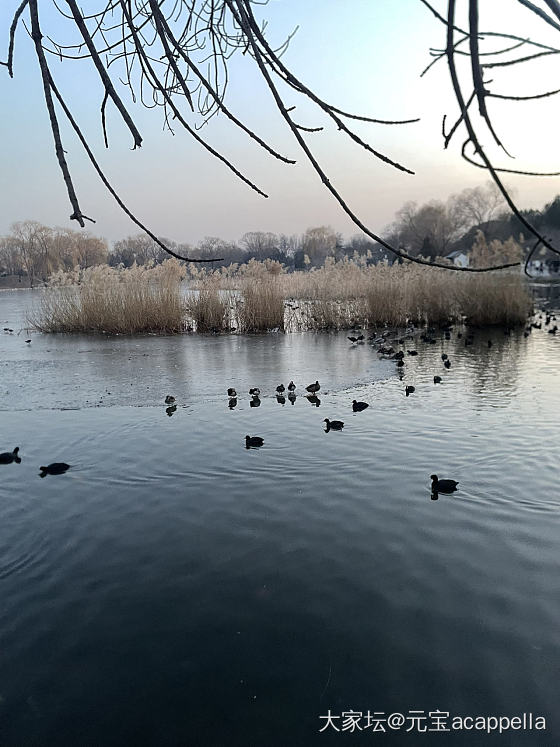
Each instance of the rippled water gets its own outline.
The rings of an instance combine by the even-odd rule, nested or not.
[[[0,465],[0,745],[168,745],[455,744],[559,745],[560,723],[556,710],[560,664],[560,590],[559,391],[560,337],[536,329],[528,339],[522,333],[480,332],[468,348],[458,337],[432,345],[407,342],[421,353],[407,358],[402,382],[392,361],[380,361],[369,345],[351,346],[344,335],[200,336],[123,338],[29,335],[20,330],[31,292],[0,292],[0,322],[16,331],[0,336],[0,451],[20,445],[22,464]],[[444,711],[454,715],[545,715],[546,732],[416,734],[399,732],[317,733],[329,708],[334,716],[349,710],[375,712]],[[319,378],[321,407],[314,407],[302,396],[281,406],[273,395],[276,384],[293,378],[301,388]],[[459,492],[430,500],[429,474],[459,479]],[[66,474],[39,479],[38,466],[62,460],[73,465]],[[343,432],[323,432],[324,417],[345,420]],[[178,410],[169,418],[162,401],[168,393],[177,396]],[[249,408],[248,387],[261,387],[261,407]],[[263,436],[263,448],[245,450],[245,434]],[[226,388],[234,385],[240,394],[237,408],[229,410]],[[369,409],[354,415],[350,405],[354,398],[370,402]],[[447,351],[453,366],[445,371],[440,353]],[[414,384],[417,392],[405,398],[404,384]]]

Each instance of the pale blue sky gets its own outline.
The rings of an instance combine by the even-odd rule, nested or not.
[[[460,138],[449,151],[442,151],[441,118],[446,111],[451,121],[456,113],[444,60],[423,80],[418,75],[429,60],[428,47],[445,45],[445,29],[418,0],[274,0],[256,12],[269,20],[269,40],[279,43],[297,24],[300,28],[283,60],[303,81],[331,103],[349,111],[389,119],[421,116],[422,122],[398,127],[360,124],[355,129],[376,148],[413,168],[415,176],[403,174],[381,163],[342,136],[324,117],[291,91],[285,101],[297,105],[297,121],[308,126],[326,125],[325,131],[306,136],[331,179],[361,219],[379,234],[406,200],[440,199],[485,181],[485,174],[465,164],[458,154]],[[255,194],[178,128],[175,138],[162,130],[162,111],[131,107],[144,140],[141,150],[130,150],[130,136],[113,112],[109,115],[110,150],[102,145],[99,112],[101,87],[85,63],[51,60],[53,74],[84,130],[89,135],[105,171],[131,209],[158,234],[193,243],[208,234],[234,240],[250,229],[299,234],[309,226],[329,224],[347,236],[357,231],[319,181],[277,113],[266,88],[245,57],[232,60],[228,107],[276,148],[299,161],[295,167],[278,163],[221,117],[213,119],[203,133],[270,196],[267,201]],[[3,113],[0,123],[0,235],[15,221],[33,218],[49,225],[72,226],[66,192],[57,164],[44,105],[37,64],[29,38],[21,26],[17,38],[14,81],[0,67],[0,91]],[[550,148],[557,140],[558,98],[530,104],[491,104],[498,128],[517,159],[508,163],[504,155],[497,159],[501,164],[530,169],[560,170],[560,156]],[[100,184],[66,125],[63,139],[83,212],[98,220],[89,230],[112,240],[137,231]],[[490,15],[480,25],[551,41],[557,34],[549,32],[514,0],[494,0],[481,6]],[[551,59],[494,76],[493,90],[509,93],[542,91],[555,87]],[[509,178],[521,207],[540,207],[560,191],[560,179]],[[61,20],[50,0],[39,0],[43,31],[59,40],[71,39],[69,26]],[[8,25],[19,0],[3,0],[0,9],[0,25],[5,50]],[[87,3],[88,12],[104,5],[104,1]],[[437,0],[433,3],[443,11],[447,3]]]

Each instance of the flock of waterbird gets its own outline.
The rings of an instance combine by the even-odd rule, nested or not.
[[[386,330],[380,336],[374,335],[367,338],[373,345],[381,359],[394,360],[401,381],[404,375],[406,356],[415,357],[418,353],[417,349],[395,350],[395,345],[403,346],[407,340],[415,340],[417,336],[420,341],[429,345],[437,343],[437,329],[431,326],[421,332],[414,327],[408,327],[403,336],[395,335],[394,331]],[[450,479],[441,479],[433,473],[430,477],[431,483],[432,499],[437,499],[439,493],[451,494],[457,490],[458,481]],[[276,387],[276,401],[283,406],[286,402],[286,390],[289,401],[294,404],[296,400],[296,384],[291,380],[286,388],[283,383]],[[321,402],[317,395],[321,388],[318,380],[305,387],[306,397],[312,405],[320,406]],[[264,444],[264,439],[259,436],[245,435],[245,449],[260,449]],[[344,421],[324,418],[325,432],[334,431],[343,431]],[[458,331],[456,335],[457,339],[464,339],[465,348],[474,344],[474,331],[468,327],[466,332]],[[250,387],[249,392],[251,407],[259,407],[261,403],[260,395],[262,391],[257,387]],[[533,329],[541,329],[543,325],[543,313],[535,320],[524,329],[524,336],[528,337]],[[238,405],[238,395],[235,388],[231,387],[227,389],[230,410]],[[172,415],[176,408],[175,397],[168,395],[165,399],[167,415]],[[369,408],[368,402],[352,400],[352,410],[355,414]],[[440,324],[439,330],[443,333],[445,339],[450,340],[454,325],[450,323]],[[366,339],[362,333],[347,338],[353,345],[365,345]],[[452,365],[449,355],[442,352],[441,357],[444,368],[449,371]],[[417,390],[414,385],[406,384],[404,391],[407,398]],[[549,326],[557,317],[545,312],[544,326]],[[436,374],[433,378],[434,384],[442,384],[442,376]],[[547,331],[551,334],[556,335],[559,326],[554,325]],[[505,328],[504,335],[511,335],[511,328]],[[487,339],[488,348],[493,347],[493,340]]]
[[[404,365],[404,351],[396,352],[392,346],[384,347],[391,332],[386,330],[378,339],[374,336],[367,339],[378,345],[377,351],[382,358],[395,360],[397,368],[402,372]],[[435,474],[430,477],[431,481],[432,497],[436,498],[439,493],[452,493],[457,490],[458,482],[450,479],[440,479]],[[276,387],[276,399],[281,404],[285,404],[285,392],[288,391],[288,397],[293,405],[296,399],[296,385],[292,379],[286,388],[283,383]],[[317,396],[321,386],[317,380],[305,387],[306,397],[310,403],[318,407],[321,403]],[[264,445],[264,439],[259,436],[245,435],[245,449],[258,449]],[[324,418],[325,432],[334,431],[342,431],[344,427],[344,421]],[[258,387],[251,387],[248,393],[251,398],[250,407],[258,407],[261,403],[260,396],[261,392]],[[238,395],[235,388],[231,387],[227,389],[230,409],[234,409],[238,402]],[[351,408],[354,413],[361,412],[369,407],[369,403],[353,399]],[[168,395],[165,399],[169,416],[176,408],[175,397]],[[364,344],[364,334],[347,337],[354,344]],[[449,369],[452,365],[446,353],[441,356],[445,368]],[[407,397],[415,392],[415,387],[411,385],[405,385],[405,393]],[[436,342],[436,339],[424,334],[420,338],[429,343]],[[409,328],[406,335],[407,339],[414,339],[414,328]],[[417,356],[419,351],[413,350],[406,350],[408,356]],[[434,384],[442,381],[440,376],[434,376]],[[405,338],[397,338],[396,343],[404,344]],[[445,329],[446,336],[451,331],[452,327],[448,325]],[[433,328],[429,328],[428,333],[436,332]]]
[[[410,326],[402,337],[397,336],[388,329],[378,336],[374,335],[367,338],[373,345],[381,359],[394,360],[401,379],[403,378],[405,365],[405,350],[396,351],[394,345],[404,345],[406,340],[414,340],[418,332],[416,328]],[[552,322],[557,320],[555,315],[542,311],[536,321],[530,322],[524,331],[524,336],[528,337],[533,329],[542,329],[543,323],[549,334],[555,335],[558,330],[558,325],[550,326]],[[440,479],[437,475],[431,474],[432,497],[437,499],[438,493],[452,493],[457,490],[458,482],[450,479]],[[291,380],[286,388],[283,383],[276,387],[276,400],[283,405],[286,401],[286,390],[288,399],[293,405],[296,400],[296,384]],[[55,462],[45,466],[40,466],[39,477],[64,474],[71,466],[64,462]],[[317,395],[321,388],[320,384],[318,380],[305,387],[307,401],[318,408],[321,402]],[[12,452],[0,452],[0,464],[21,463],[20,450],[17,446]],[[419,335],[419,339],[426,344],[437,344],[436,328],[429,327]],[[264,439],[259,436],[245,435],[245,445],[246,449],[258,449],[264,445]],[[344,421],[324,418],[325,432],[344,430]],[[250,407],[259,407],[261,403],[260,396],[261,392],[258,387],[251,387],[249,391]],[[166,413],[170,416],[177,410],[176,397],[167,394],[164,401],[167,406]],[[236,388],[231,387],[227,389],[230,409],[234,409],[239,401]],[[457,339],[464,338],[465,347],[474,344],[474,331],[468,330],[464,336],[462,331],[457,332]],[[370,407],[367,402],[352,400],[352,410],[355,414]],[[443,332],[445,339],[450,340],[454,325],[450,323],[440,325],[439,329]],[[354,345],[363,345],[366,341],[363,333],[346,338]],[[441,358],[446,371],[451,368],[451,361],[447,353],[442,353]],[[415,392],[415,385],[405,385],[405,397],[409,396]],[[406,355],[413,357],[418,355],[418,350],[408,348]],[[433,380],[435,385],[443,382],[442,376],[434,375]],[[14,330],[4,326],[3,331],[8,334],[12,334]],[[493,340],[487,340],[488,349],[493,346]],[[506,328],[503,334],[510,335],[512,329]],[[30,338],[24,343],[31,344]]]
[[[436,327],[429,327],[422,332],[413,327],[408,327],[403,336],[395,335],[394,331],[386,330],[380,336],[373,335],[367,338],[373,345],[381,359],[394,360],[401,380],[404,374],[406,356],[415,357],[418,353],[417,349],[395,350],[395,345],[404,345],[406,340],[414,340],[418,336],[420,341],[429,344],[437,344]],[[433,473],[430,477],[431,482],[432,498],[437,499],[439,493],[451,494],[458,489],[458,481],[440,478]],[[276,399],[278,403],[284,405],[286,401],[286,390],[289,401],[294,404],[296,400],[296,384],[291,380],[287,387],[281,384],[276,387]],[[321,402],[317,395],[321,388],[318,380],[305,387],[306,397],[311,404],[319,407]],[[246,449],[258,449],[264,445],[264,439],[259,436],[245,435],[245,445]],[[344,421],[324,418],[325,432],[334,431],[343,431]],[[457,339],[464,339],[465,347],[474,345],[475,332],[468,327],[466,332],[458,331],[456,335]],[[250,387],[249,392],[251,407],[259,407],[261,403],[260,395],[262,391],[257,387]],[[543,325],[542,312],[537,321],[532,322],[524,329],[524,336],[528,337],[533,329],[541,329]],[[238,395],[235,388],[231,387],[227,389],[230,410],[238,405]],[[440,324],[439,329],[447,340],[451,340],[451,334],[454,328],[452,323]],[[352,410],[355,414],[369,408],[368,402],[352,400]],[[364,345],[367,341],[362,333],[346,338],[354,345]],[[170,416],[176,409],[175,398],[169,395],[164,400],[168,406],[167,411]],[[447,353],[441,353],[442,366],[449,371],[452,364]],[[404,394],[407,398],[416,391],[416,386],[405,384]],[[545,313],[544,325],[548,326],[557,318],[551,314]],[[441,384],[443,380],[442,376],[436,374],[433,378],[434,385]],[[559,327],[555,325],[548,329],[549,333],[555,335]],[[511,328],[505,328],[504,335],[511,335]],[[489,338],[486,345],[490,348],[495,344]]]

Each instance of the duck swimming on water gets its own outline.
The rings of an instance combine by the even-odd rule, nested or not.
[[[253,448],[257,448],[261,447],[264,443],[264,439],[262,437],[246,435],[245,440],[246,448],[248,449]]]
[[[342,430],[344,426],[344,422],[336,420],[332,420],[332,421],[325,417],[324,421],[326,424],[326,432],[327,432],[332,429],[333,430]]]
[[[352,405],[353,412],[359,412],[364,410],[369,407],[369,403],[353,400]]]
[[[320,390],[320,385],[318,381],[317,381],[313,384],[311,384],[306,387],[306,391],[310,392],[310,393],[314,394]]]
[[[65,473],[70,467],[70,465],[66,463],[60,462],[50,463],[48,466],[42,466],[38,469],[41,471],[39,477],[44,478],[48,474],[53,475],[57,475]]]
[[[9,464],[14,462],[19,464],[21,462],[21,458],[18,456],[19,448],[20,447],[16,447],[12,452],[4,452],[0,453],[0,464]]]
[[[432,481],[432,491],[435,492],[450,493],[456,491],[457,489],[458,482],[450,479],[439,479],[437,475],[433,474],[429,477]]]

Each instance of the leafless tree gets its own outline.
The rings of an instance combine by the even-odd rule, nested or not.
[[[480,186],[465,189],[458,194],[451,197],[449,201],[449,207],[461,229],[465,231],[477,225],[488,239],[487,228],[489,223],[505,210],[506,203],[502,194],[496,185],[490,181],[484,186]]]
[[[25,274],[29,279],[32,287],[37,277],[44,281],[52,272],[62,269],[71,269],[75,267],[85,268],[106,262],[108,254],[108,249],[106,241],[87,232],[80,232],[65,228],[51,228],[36,221],[26,220],[12,224],[10,233],[2,239],[0,247],[0,262],[5,265],[10,274]]]
[[[463,226],[462,218],[457,212],[454,205],[450,201],[446,203],[434,200],[420,206],[413,202],[408,202],[403,205],[396,214],[396,218],[391,228],[392,233],[399,245],[405,248],[408,254],[413,256],[420,255],[426,257],[443,257],[449,250],[450,244],[457,238]]]
[[[165,251],[183,260],[206,261],[183,256],[166,245],[131,212],[104,174],[71,108],[57,86],[48,57],[71,60],[86,58],[97,71],[104,91],[100,109],[103,133],[107,147],[106,105],[114,106],[131,134],[134,149],[141,146],[142,137],[130,109],[120,95],[117,81],[122,74],[133,96],[149,107],[162,109],[167,128],[183,127],[195,140],[263,198],[267,194],[226,157],[211,146],[189,119],[190,113],[197,111],[206,121],[219,111],[274,158],[290,165],[294,160],[280,153],[226,107],[230,56],[238,52],[249,56],[260,73],[280,113],[303,154],[329,192],[362,233],[402,259],[449,269],[448,265],[412,256],[375,233],[356,215],[324,171],[305,135],[322,129],[297,122],[290,96],[304,98],[330,119],[343,136],[347,137],[387,166],[412,174],[412,170],[395,158],[375,149],[351,127],[355,120],[379,125],[404,125],[418,120],[381,119],[343,111],[314,92],[283,62],[282,55],[291,38],[273,48],[255,14],[268,0],[99,0],[98,8],[81,11],[76,0],[61,0],[56,7],[76,39],[64,44],[40,25],[39,10],[40,0],[22,0],[14,15],[9,34],[7,60],[3,63],[13,77],[15,36],[19,21],[23,19],[33,40],[57,157],[72,207],[72,218],[83,227],[88,217],[81,208],[62,141],[59,118],[64,115],[82,145],[96,173],[125,213]],[[502,143],[493,125],[488,105],[492,97],[519,102],[556,95],[560,90],[538,92],[529,96],[511,96],[490,90],[487,72],[497,73],[501,67],[527,63],[536,58],[560,53],[558,48],[528,39],[521,29],[519,36],[479,29],[479,0],[448,0],[446,15],[441,14],[426,0],[419,0],[445,27],[445,44],[441,50],[432,50],[432,64],[446,59],[459,112],[451,126],[443,125],[444,147],[463,131],[462,156],[475,166],[486,170],[529,236],[555,253],[559,252],[519,211],[501,179],[501,172],[532,173],[495,166],[482,143],[487,135],[503,149]],[[546,7],[539,7],[528,0],[509,0],[514,5],[521,4],[546,26],[560,32],[560,1],[541,0]],[[459,56],[470,61],[470,77],[466,84],[460,82],[457,66]],[[468,22],[464,29],[456,23],[457,6],[468,7]],[[507,267],[510,263],[484,268],[454,268],[454,271],[478,272]],[[504,42],[501,49],[482,51],[487,40]],[[480,118],[473,119],[470,108],[476,101]]]

